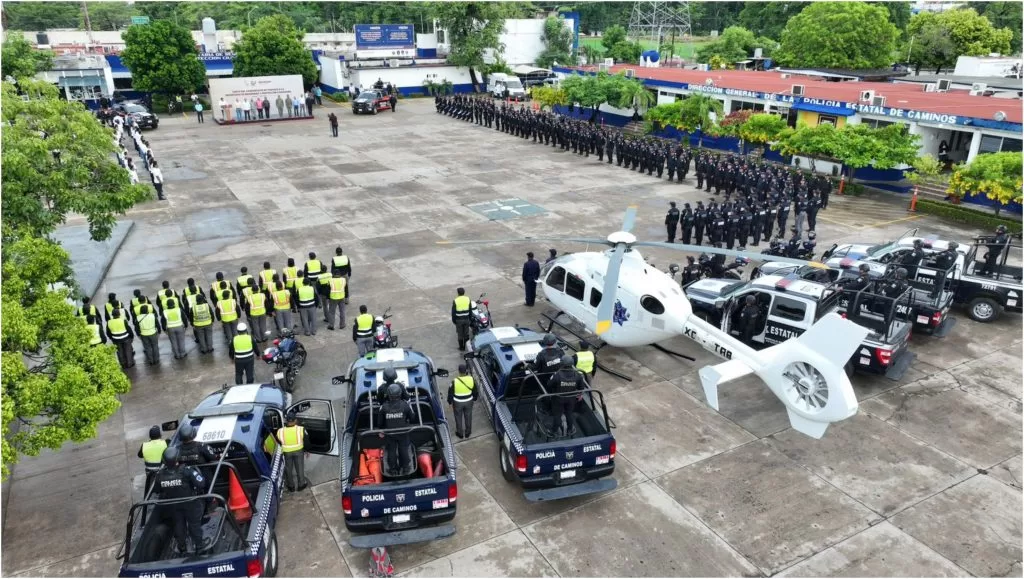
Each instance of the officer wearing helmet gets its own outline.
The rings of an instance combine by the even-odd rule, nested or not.
[[[687,265],[682,269],[681,285],[685,286],[699,279],[700,277],[700,265],[696,264],[694,256],[687,256]]]
[[[893,276],[886,279],[880,284],[879,293],[884,296],[893,299],[897,298],[901,295],[908,289],[909,285],[907,281],[908,272],[905,268],[899,267],[893,272]]]
[[[232,339],[230,351],[235,363],[235,377],[236,385],[243,384],[252,384],[254,381],[254,373],[255,351],[252,336],[248,333],[248,329],[246,323],[237,323],[237,333]]]
[[[548,393],[557,395],[552,397],[551,413],[555,418],[559,436],[571,436],[575,430],[572,416],[576,403],[582,396],[573,393],[586,389],[587,385],[583,374],[575,368],[575,364],[572,356],[565,355],[560,358],[558,371],[547,381],[547,389]]]
[[[808,231],[808,240],[803,242],[803,250],[808,259],[813,256],[816,246],[816,233],[813,231]]]
[[[533,363],[533,371],[539,374],[548,375],[557,371],[562,357],[564,356],[564,352],[557,344],[557,340],[553,334],[548,333],[542,338],[541,343],[542,349],[536,356]]]
[[[741,333],[741,338],[743,342],[749,345],[753,345],[753,338],[757,332],[759,322],[761,315],[760,307],[758,306],[756,297],[752,295],[747,295],[744,300],[744,306],[740,313],[740,321],[739,325]]]
[[[179,436],[180,444],[178,448],[179,454],[179,462],[185,465],[193,465],[204,464],[216,461],[218,456],[210,447],[205,444],[195,440],[197,433],[196,429],[191,423],[186,423],[179,428]]]
[[[860,291],[866,289],[870,284],[870,266],[864,263],[859,265],[857,278],[848,278],[840,282],[847,289],[853,291]]]
[[[184,464],[178,448],[170,447],[164,451],[162,458],[164,467],[156,475],[154,488],[162,500],[176,499],[185,499],[205,493],[204,478],[195,468]],[[204,509],[203,501],[198,500],[190,500],[164,505],[165,512],[170,515],[173,522],[173,532],[179,554],[198,554],[203,547],[201,521]],[[187,538],[191,539],[191,549],[187,549]]]
[[[402,397],[407,398],[403,384],[397,382],[398,378],[397,371],[393,368],[389,367],[382,371],[382,382],[377,386],[376,393],[378,400],[383,400],[387,398],[388,387],[392,384],[398,384]]]
[[[1004,250],[1008,246],[1009,238],[1006,225],[999,225],[996,230],[996,236],[988,238],[986,241],[987,251],[984,264],[978,274],[990,276],[996,272],[997,264],[998,259]]]
[[[378,417],[379,423],[383,425],[383,429],[396,429],[408,427],[415,419],[414,413],[409,403],[403,399],[404,391],[403,387],[394,381],[385,386],[386,399],[381,406]],[[404,473],[412,463],[412,457],[410,452],[408,432],[393,434],[385,434],[385,452],[390,472],[395,473]]]
[[[941,270],[947,270],[954,265],[957,259],[957,250],[959,246],[957,242],[952,241],[948,243],[947,249],[935,255],[934,259],[935,267]]]
[[[902,259],[901,264],[910,273],[914,274],[913,277],[916,277],[917,267],[926,256],[923,246],[923,241],[919,239],[915,239],[913,243],[913,250]]]

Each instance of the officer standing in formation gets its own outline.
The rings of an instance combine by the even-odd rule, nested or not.
[[[676,202],[670,202],[670,208],[666,215],[665,222],[668,237],[667,240],[668,243],[674,243],[676,235],[677,226],[680,220],[680,212],[676,206]]]
[[[285,462],[285,486],[290,491],[301,491],[308,487],[309,482],[305,475],[304,466],[305,453],[304,448],[304,441],[306,433],[304,427],[297,425],[297,418],[295,412],[290,412],[286,418],[286,426],[278,429],[276,433],[276,438],[281,447]]]
[[[338,319],[339,329],[343,329],[346,327],[345,316],[345,304],[347,300],[347,280],[340,269],[334,269],[328,285],[328,301],[327,328],[332,331],[335,329],[334,324]]]
[[[468,371],[466,364],[459,364],[458,375],[453,381],[448,393],[448,402],[453,408],[455,417],[456,435],[459,439],[471,437],[473,404],[478,396],[473,377]]]
[[[458,346],[460,351],[465,351],[466,344],[469,339],[471,320],[471,302],[470,298],[466,296],[464,288],[457,288],[457,295],[452,304],[451,309],[451,319],[456,328],[457,334]]]
[[[527,260],[524,264],[522,274],[522,280],[524,284],[525,292],[525,306],[534,307],[536,296],[536,286],[540,276],[540,265],[534,258],[533,252],[527,252]]]
[[[358,351],[358,357],[362,357],[373,349],[373,329],[374,317],[368,313],[367,305],[359,305],[360,314],[355,319],[353,326],[353,340],[356,344]]]
[[[254,342],[253,337],[249,335],[247,326],[243,323],[237,323],[237,334],[233,337],[230,351],[234,359],[235,369],[235,384],[252,384],[254,381],[254,367],[255,357]]]

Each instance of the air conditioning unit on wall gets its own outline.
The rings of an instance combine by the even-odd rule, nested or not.
[[[866,90],[861,92],[860,97],[860,101],[865,102],[871,102],[875,96],[875,92],[872,90]]]
[[[885,106],[886,98],[883,96],[874,96],[871,101],[872,106]]]
[[[951,84],[951,80],[947,79],[940,79],[937,83],[937,92],[947,92],[950,88]]]
[[[635,72],[634,70],[630,68],[625,71],[625,77],[628,78],[634,78],[635,76]]]
[[[794,96],[800,96],[804,95],[805,89],[805,85],[791,85],[791,94]]]
[[[934,83],[930,83],[925,85],[925,92],[937,92],[937,85]]]

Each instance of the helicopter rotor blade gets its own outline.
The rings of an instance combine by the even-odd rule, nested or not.
[[[743,257],[752,260],[767,262],[779,262],[797,265],[807,265],[821,269],[829,268],[824,263],[780,256],[774,256],[751,252],[711,247],[661,242],[635,242],[634,246],[658,247],[695,253],[702,253],[717,254],[734,257]]]
[[[589,238],[572,238],[550,237],[525,237],[523,238],[516,238],[492,240],[443,240],[434,242],[439,245],[461,245],[484,244],[494,244],[545,241],[552,241],[591,244],[600,244],[610,246],[614,246],[607,239]]]
[[[625,214],[621,231],[626,232],[631,232],[635,224],[637,212],[637,205],[632,205],[627,208],[626,214]]]
[[[609,256],[608,266],[605,276],[605,281],[602,293],[602,298],[598,307],[596,328],[595,333],[599,336],[611,328],[614,311],[619,275],[622,262],[627,246],[623,243],[618,243]]]

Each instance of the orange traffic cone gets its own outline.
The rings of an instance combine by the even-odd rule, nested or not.
[[[910,212],[916,212],[916,207],[918,199],[918,187],[916,184],[914,187],[913,194],[911,198],[909,209]]]
[[[419,469],[425,478],[433,478],[433,467],[431,457],[429,453],[424,452],[419,454],[418,457]]]
[[[248,499],[245,494],[238,479],[233,470],[229,470],[229,497],[228,508],[234,515],[237,521],[241,523],[249,521],[252,516],[252,509]]]

